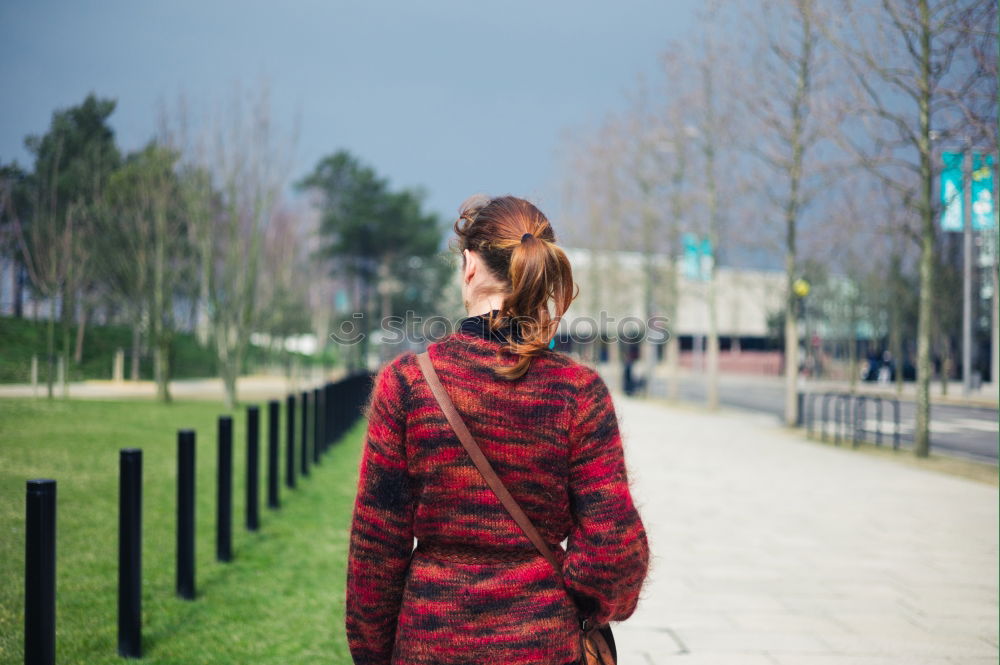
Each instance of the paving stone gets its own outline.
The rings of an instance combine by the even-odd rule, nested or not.
[[[946,665],[998,661],[998,581],[998,488],[834,447],[819,445],[758,415],[724,410],[713,412],[616,397],[633,491],[648,532],[653,557],[649,581],[634,617],[615,628],[629,663],[813,665]]]

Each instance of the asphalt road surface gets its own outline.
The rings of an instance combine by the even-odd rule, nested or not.
[[[935,452],[998,464],[998,435],[1000,428],[997,409],[978,407],[933,404],[931,410],[931,449]],[[730,376],[721,377],[719,387],[720,401],[723,406],[773,414],[779,421],[784,416],[784,388],[779,381],[758,378]],[[905,448],[912,447],[915,424],[915,403],[900,400],[900,445]],[[705,379],[699,376],[688,376],[681,379],[680,398],[685,401],[704,402],[706,398]],[[893,411],[889,403],[883,403],[883,445],[892,445]],[[864,429],[874,433],[877,425],[874,403],[868,401]],[[656,396],[666,396],[666,384],[664,380],[655,380],[649,394]],[[829,405],[827,430],[832,437],[834,406],[832,400]],[[821,416],[821,398],[815,400],[815,416],[818,429]]]

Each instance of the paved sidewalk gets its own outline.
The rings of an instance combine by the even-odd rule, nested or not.
[[[650,578],[635,616],[615,628],[622,663],[627,665],[671,663],[690,665],[848,665],[996,664],[998,660],[998,489],[989,486],[815,443],[775,425],[772,416],[730,411],[714,413],[615,396],[635,495],[647,527],[653,555]]]

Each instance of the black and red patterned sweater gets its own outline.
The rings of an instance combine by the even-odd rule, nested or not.
[[[346,594],[346,631],[356,665],[437,665],[452,664],[561,665],[578,659],[578,611],[547,561],[540,556],[483,480],[445,418],[410,351],[396,358],[379,372],[366,410],[369,420],[351,529]],[[624,620],[633,613],[648,567],[649,552],[644,527],[631,497],[616,413],[605,383],[595,371],[558,352],[547,351],[535,358],[524,377],[511,381],[494,376],[492,368],[499,364],[514,365],[518,357],[501,349],[503,333],[475,330],[482,317],[469,317],[461,329],[427,347],[442,382],[480,447],[516,500],[553,547],[562,564],[565,583],[598,624]],[[513,551],[524,556],[478,557],[460,556],[463,551]]]

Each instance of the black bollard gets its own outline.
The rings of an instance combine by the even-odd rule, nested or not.
[[[268,404],[268,423],[269,427],[268,438],[268,470],[267,479],[268,493],[267,504],[270,509],[276,509],[280,507],[279,492],[279,434],[280,402],[272,399]]]
[[[346,378],[339,384],[338,409],[338,421],[340,426],[338,430],[338,435],[342,436],[346,430],[350,427],[349,415],[351,388],[352,379]]]
[[[142,451],[138,449],[121,449],[120,454],[119,538],[118,619],[118,655],[127,658],[141,658],[141,546],[142,512]]]
[[[296,485],[295,442],[296,421],[295,414],[295,395],[288,395],[286,401],[286,477],[285,481],[288,488],[294,489]]]
[[[316,399],[319,413],[317,418],[318,424],[317,428],[318,430],[317,439],[321,454],[325,453],[327,448],[326,443],[326,424],[327,418],[325,385],[316,389],[317,398]]]
[[[232,560],[232,418],[228,416],[219,416],[217,428],[218,455],[217,460],[217,500],[216,523],[216,559],[221,562],[228,562]]]
[[[179,597],[189,600],[195,599],[195,432],[191,430],[180,430],[178,434],[177,483],[177,539],[176,562],[176,592]]]
[[[309,476],[309,462],[310,458],[308,449],[309,409],[309,393],[304,391],[301,395],[302,408],[301,419],[301,472],[303,476]]]
[[[338,441],[341,435],[343,429],[344,421],[342,410],[343,396],[343,387],[345,379],[342,379],[334,384],[331,391],[332,401],[332,415],[333,429],[332,438],[334,442]]]
[[[324,393],[324,405],[325,415],[324,424],[325,446],[328,450],[333,442],[334,429],[333,406],[333,384],[329,382],[325,384]]]
[[[319,464],[321,458],[322,448],[322,414],[323,410],[322,406],[320,389],[317,388],[313,390],[313,457],[314,464]]]
[[[25,665],[54,665],[56,632],[55,619],[56,569],[56,481],[48,479],[27,480],[26,493],[25,610],[24,659]]]
[[[246,528],[250,531],[257,531],[259,527],[259,408],[255,405],[247,407],[247,464],[246,471],[247,475],[246,482]]]

